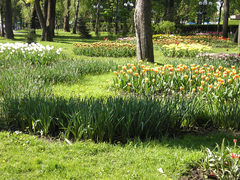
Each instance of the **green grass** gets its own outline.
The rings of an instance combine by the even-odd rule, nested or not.
[[[153,140],[142,142],[138,139],[128,141],[125,145],[120,142],[115,144],[101,143],[95,143],[91,141],[83,141],[70,145],[64,142],[59,139],[53,140],[38,138],[34,136],[23,134],[16,135],[15,133],[5,132],[0,132],[0,179],[47,179],[51,180],[58,179],[147,179],[151,180],[156,179],[177,179],[190,168],[189,164],[196,162],[203,156],[202,146],[206,146],[213,150],[215,143],[221,144],[222,138],[226,138],[226,142],[232,145],[232,139],[237,137],[224,133],[219,133],[204,135],[205,136],[188,135],[183,138],[175,138],[170,140],[165,138],[161,141]],[[164,175],[157,170],[162,167]]]
[[[93,97],[108,96],[113,96],[118,95],[118,92],[111,91],[109,88],[110,88],[110,84],[112,81],[113,76],[114,78],[112,71],[111,73],[96,75],[87,75],[80,79],[79,78],[77,83],[72,85],[70,84],[58,84],[53,86],[53,91],[54,95],[60,96],[64,96],[66,98],[75,97],[73,96],[84,97],[88,97],[95,96]],[[106,81],[108,80],[109,82]]]
[[[1,131],[0,134],[0,179],[99,179],[173,179],[177,179],[190,169],[189,164],[196,162],[203,156],[202,146],[212,149],[215,147],[216,143],[221,144],[222,139],[225,138],[231,148],[233,147],[232,139],[240,137],[223,132],[207,133],[202,136],[198,134],[190,135],[186,135],[181,138],[177,135],[173,138],[163,138],[159,140],[147,140],[142,142],[138,139],[129,140],[125,145],[120,142],[115,142],[114,144],[104,143],[97,143],[90,141],[81,141],[70,145],[62,141],[64,135],[60,135],[53,141],[48,138],[38,138],[33,135],[21,134],[17,135],[14,133]],[[71,82],[57,83],[52,86],[52,91],[55,96],[62,96],[65,98],[69,98],[73,96],[88,97],[92,96],[96,97],[107,96],[117,96],[121,93],[109,90],[109,85],[115,75],[111,72],[98,74],[86,74],[79,78],[77,82]],[[93,35],[93,39],[80,39],[79,35],[75,35],[58,31],[53,42],[39,42],[44,45],[52,45],[57,48],[61,48],[79,61],[86,60],[113,60],[119,63],[132,62],[137,58],[103,58],[76,56],[71,51],[73,43],[88,43],[102,40],[108,33],[103,33],[98,37]],[[166,64],[166,62],[180,61],[178,58],[166,58],[159,50],[154,52],[156,64]],[[214,48],[212,53],[240,53],[239,49],[233,48],[218,48]],[[0,37],[1,43],[12,42],[22,42],[24,38],[22,33],[15,34],[15,40],[6,40]],[[40,36],[40,31],[37,31],[38,43]],[[163,168],[164,174],[161,174],[158,169]],[[188,60],[182,57],[181,61]],[[109,83],[105,82],[109,79]],[[113,40],[117,37],[112,37]]]

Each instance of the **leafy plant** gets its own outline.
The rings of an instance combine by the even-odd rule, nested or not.
[[[205,171],[209,170],[211,172],[211,176],[214,176],[219,178],[220,179],[239,179],[240,175],[240,163],[239,159],[240,155],[238,155],[239,151],[237,153],[236,150],[236,144],[237,140],[235,138],[234,141],[234,149],[235,153],[234,153],[227,147],[225,147],[225,141],[224,143],[224,138],[221,145],[221,147],[217,144],[215,149],[212,152],[210,149],[206,148],[204,152],[204,158],[202,164],[202,169]]]
[[[155,32],[159,33],[163,33],[168,34],[174,32],[176,28],[175,29],[175,24],[174,22],[166,21],[161,21],[160,23],[153,25],[153,28]]]

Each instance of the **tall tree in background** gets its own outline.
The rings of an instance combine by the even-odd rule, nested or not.
[[[98,0],[97,9],[96,17],[95,30],[95,35],[98,35],[98,29],[99,23],[100,9],[100,5],[101,1],[99,0]]]
[[[39,19],[42,31],[41,41],[53,41],[53,33],[54,24],[53,15],[55,14],[54,9],[56,8],[52,7],[56,5],[56,0],[46,0],[44,4],[43,13],[42,11],[39,0],[35,0],[35,6],[38,18]]]
[[[229,0],[224,0],[224,10],[223,25],[223,36],[224,38],[228,38],[228,24],[229,10]]]
[[[119,0],[116,0],[116,5],[115,18],[115,34],[119,33],[118,32],[118,18],[119,20],[118,16],[119,4]]]
[[[66,0],[65,5],[64,20],[64,27],[63,27],[65,32],[70,32],[69,17],[70,13],[69,9],[70,5],[70,0]]]
[[[219,14],[218,21],[217,32],[219,36],[219,28],[221,19],[222,11],[223,1],[218,2],[220,3]]]
[[[78,18],[79,6],[79,1],[81,0],[77,0],[76,5],[76,9],[74,21],[73,30],[73,34],[76,34],[76,30]]]
[[[3,0],[0,0],[0,24],[1,28],[0,26],[1,33],[0,31],[1,35],[0,36],[3,37],[4,37],[4,33],[3,20]]]
[[[5,38],[8,39],[14,39],[14,36],[12,26],[12,11],[11,4],[11,0],[5,0]]]
[[[169,0],[168,3],[168,20],[172,22],[174,21],[174,0]]]
[[[151,0],[136,0],[136,5],[134,15],[134,20],[136,33],[137,53],[137,61],[142,60],[146,60],[150,62],[154,62],[153,47],[152,37],[151,18]]]

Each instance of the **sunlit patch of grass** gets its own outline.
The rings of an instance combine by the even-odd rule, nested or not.
[[[113,77],[114,77],[112,73],[107,73],[109,74],[93,75],[87,75],[84,77],[79,79],[77,83],[72,85],[66,84],[58,84],[53,86],[53,94],[56,96],[64,96],[65,98],[69,98],[75,96],[84,98],[85,96],[89,97],[94,96],[92,97],[109,96],[116,96],[120,93],[118,91],[114,91],[110,90],[110,84],[112,81]]]
[[[35,136],[30,136],[22,133],[18,134],[9,132],[0,132],[0,173],[0,179],[78,179],[119,179],[120,176],[123,179],[159,179],[163,180],[172,179],[178,179],[182,174],[188,170],[190,164],[199,160],[203,155],[201,146],[205,146],[211,149],[215,148],[215,143],[220,143],[222,138],[225,137],[227,142],[231,142],[234,137],[223,133],[208,134],[202,136],[186,135],[183,139],[177,138],[171,139],[163,138],[162,141],[154,140],[148,140],[142,143],[139,139],[135,139],[124,144],[117,142],[115,144],[103,143],[95,143],[91,140],[74,143],[70,145],[59,139],[54,140],[49,140],[48,138],[40,139]],[[157,171],[162,167],[163,173]]]

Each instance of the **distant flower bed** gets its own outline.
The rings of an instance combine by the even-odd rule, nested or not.
[[[134,37],[121,37],[123,38],[118,38],[117,41],[118,43],[118,41],[123,42],[128,42],[135,43],[136,38]]]
[[[54,60],[56,60],[58,59],[60,54],[62,55],[61,51],[63,50],[60,48],[56,50],[55,51],[53,46],[44,46],[38,43],[26,44],[28,43],[0,43],[0,57],[15,59],[22,59],[27,61],[31,61],[32,64],[44,64],[46,65],[50,63]]]
[[[240,54],[236,54],[234,53],[230,54],[222,53],[218,54],[218,55],[214,53],[201,53],[196,56],[196,57],[198,60],[207,61],[214,61],[219,60],[226,64],[227,65],[231,65],[238,64],[240,61]]]
[[[217,36],[213,36],[208,34],[203,33],[205,34],[191,36],[193,35],[185,36],[165,34],[159,34],[153,35],[153,43],[156,45],[160,45],[160,46],[164,45],[168,44],[166,45],[177,43],[184,43],[189,44],[196,43],[206,45],[210,45],[216,47],[225,47],[234,46],[233,42],[232,44],[229,38],[225,38]]]
[[[207,45],[195,44],[191,44],[179,43],[181,44],[176,43],[175,44],[165,45],[164,45],[160,48],[164,56],[171,57],[196,57],[196,55],[200,53],[209,52],[211,51],[211,47]]]
[[[108,57],[131,57],[136,56],[136,45],[128,43],[120,43],[108,41],[104,42],[90,43],[82,44],[78,43],[74,44],[74,48],[73,50],[76,55],[94,56],[99,57],[97,56]]]

